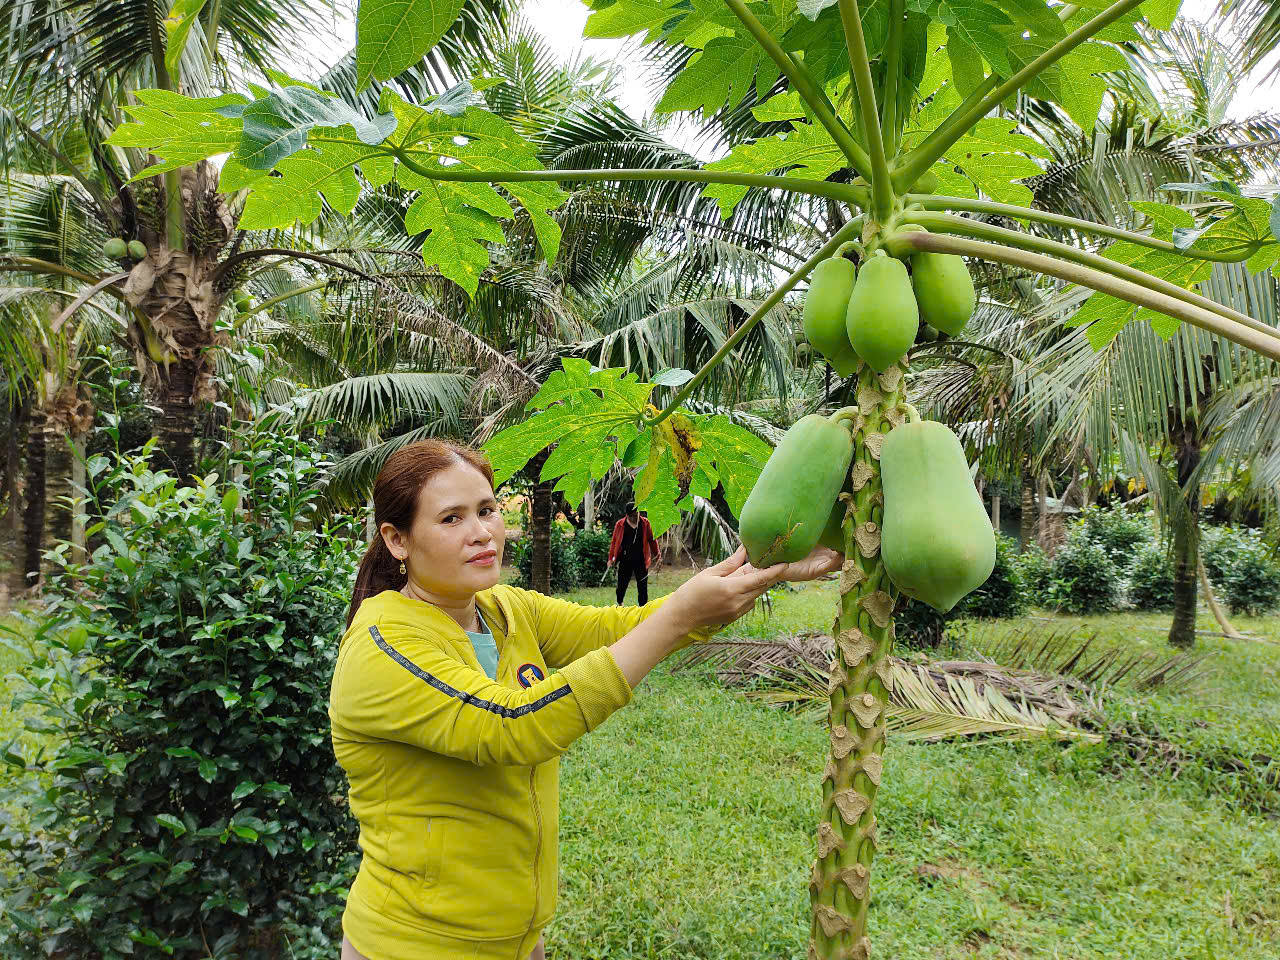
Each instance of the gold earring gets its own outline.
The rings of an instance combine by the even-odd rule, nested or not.
[[[402,575],[406,574],[406,566],[404,561],[402,560],[399,566],[399,571]]]

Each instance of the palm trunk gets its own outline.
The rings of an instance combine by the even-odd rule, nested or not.
[[[809,887],[813,914],[808,960],[868,960],[871,948],[866,931],[871,866],[878,842],[874,804],[882,773],[890,655],[895,634],[892,615],[896,594],[881,562],[879,546],[883,507],[879,462],[880,446],[888,430],[902,422],[902,369],[895,366],[879,376],[864,364],[857,376],[857,403],[862,413],[855,423],[855,454],[852,467],[853,501],[844,526],[845,560],[840,581],[840,609],[835,625],[835,652],[830,679],[830,754],[822,780],[822,810],[817,832],[817,855]]]
[[[1197,596],[1197,574],[1199,547],[1200,486],[1190,481],[1200,461],[1200,448],[1195,436],[1195,423],[1188,420],[1175,427],[1177,457],[1178,483],[1187,515],[1175,519],[1173,551],[1174,555],[1174,602],[1173,619],[1168,638],[1169,645],[1188,649],[1194,646]]]
[[[180,172],[187,240],[180,249],[173,246],[168,235],[145,227],[139,234],[149,250],[146,258],[134,267],[124,289],[129,300],[146,320],[130,324],[129,333],[139,368],[145,371],[154,401],[162,412],[157,426],[159,465],[172,471],[182,483],[190,483],[196,467],[196,426],[203,402],[216,399],[212,351],[223,342],[214,325],[225,292],[215,292],[225,285],[219,282],[219,251],[234,231],[234,221],[224,199],[217,192],[218,170],[205,160]],[[173,186],[169,178],[157,194],[160,198]],[[149,182],[160,186],[158,177]]]
[[[41,555],[44,549],[45,537],[46,502],[46,433],[42,422],[31,424],[28,434],[26,463],[25,508],[23,516],[23,538],[19,578],[20,589],[26,590],[38,585],[41,567]]]
[[[28,399],[24,396],[11,404],[10,425],[6,451],[7,539],[10,547],[7,553],[11,560],[8,575],[8,589],[11,597],[16,597],[25,585],[25,570],[23,548],[23,513],[21,499],[21,453],[20,438],[23,425],[27,417]]]
[[[49,418],[44,425],[45,481],[45,509],[46,549],[51,549],[64,542],[71,543],[73,536],[73,509],[70,502],[75,493],[72,483],[73,460],[72,449],[58,422]],[[41,570],[46,577],[59,568],[56,564],[45,560]]]
[[[1020,553],[1027,552],[1034,540],[1036,511],[1035,506],[1034,486],[1030,475],[1023,474],[1021,486],[1021,509],[1019,525]]]
[[[554,480],[536,482],[533,489],[531,508],[532,562],[531,579],[531,588],[547,595],[551,595],[551,550],[550,545]],[[531,460],[528,468],[534,479],[540,474],[542,467],[550,453],[550,448],[546,448]]]

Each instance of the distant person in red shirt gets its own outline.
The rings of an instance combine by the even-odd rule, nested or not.
[[[608,567],[618,564],[616,599],[617,605],[621,605],[633,573],[636,577],[639,606],[647,604],[647,576],[650,563],[656,560],[655,571],[661,564],[661,555],[647,518],[640,515],[634,501],[626,503],[626,515],[616,522],[613,532],[607,562]]]

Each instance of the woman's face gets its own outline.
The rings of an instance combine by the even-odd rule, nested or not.
[[[388,523],[381,527],[388,548],[396,558],[404,560],[411,583],[422,591],[441,597],[467,599],[475,592],[490,588],[499,582],[505,537],[503,519],[489,482],[484,475],[469,464],[457,462],[433,475],[420,489],[416,516],[409,531],[398,531]]]

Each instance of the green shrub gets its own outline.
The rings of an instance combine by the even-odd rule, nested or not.
[[[557,594],[573,590],[579,584],[578,562],[572,538],[567,536],[563,530],[553,524],[550,536],[551,560],[551,592]],[[511,563],[517,572],[512,584],[531,590],[533,539],[532,530],[526,530],[523,536],[510,547]]]
[[[590,530],[578,530],[573,540],[573,548],[577,564],[577,572],[580,586],[595,586],[599,583],[606,568],[612,534],[610,530],[598,526]]]
[[[1023,583],[1024,593],[1030,605],[1049,606],[1049,592],[1052,581],[1053,562],[1044,551],[1034,544],[1030,544],[1025,552],[1013,559]]]
[[[1226,527],[1216,530],[1202,538],[1202,549],[1206,570],[1233,613],[1256,615],[1276,608],[1280,603],[1280,565],[1257,530]]]
[[[32,726],[49,744],[40,755],[5,754],[14,772],[3,805],[22,804],[30,825],[7,822],[0,831],[0,855],[23,882],[0,901],[0,954],[7,958],[154,956],[268,958],[332,957],[346,892],[358,861],[357,828],[345,805],[346,782],[329,742],[328,689],[361,543],[347,522],[329,524],[317,516],[309,489],[324,464],[312,446],[288,436],[254,435],[241,452],[226,455],[218,473],[186,488],[139,457],[92,457],[87,468],[95,503],[111,503],[91,557],[50,577],[42,605],[20,628],[7,628],[6,642],[29,658],[16,685],[15,707],[36,706]]]
[[[1126,571],[1136,557],[1138,546],[1152,542],[1155,537],[1150,514],[1130,514],[1121,504],[1109,509],[1089,507],[1084,510],[1075,524],[1074,532],[1097,544],[1103,548],[1114,565],[1121,571]]]
[[[1172,560],[1163,545],[1152,543],[1139,548],[1129,572],[1129,601],[1139,610],[1161,611],[1173,609],[1174,572]]]
[[[1068,613],[1086,613],[1107,612],[1119,609],[1122,596],[1121,572],[1112,561],[1105,547],[1081,535],[1079,530],[1073,532],[1053,557],[1051,579],[1047,597],[1048,605]]]

